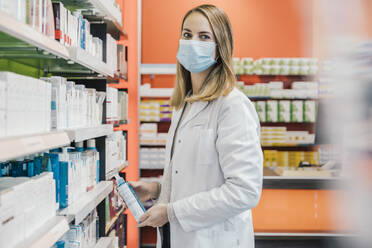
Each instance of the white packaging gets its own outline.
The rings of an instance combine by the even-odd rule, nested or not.
[[[279,114],[278,121],[281,122],[289,122],[291,121],[290,108],[290,101],[286,101],[282,100],[278,102],[278,108]]]
[[[303,122],[303,101],[295,100],[293,101],[291,101],[291,122]]]
[[[117,176],[118,187],[117,189],[120,195],[123,199],[134,217],[138,224],[141,217],[145,212],[145,210],[135,193],[129,184],[127,183],[121,178],[119,179]]]
[[[106,119],[107,123],[114,122],[119,120],[118,113],[118,90],[114,88],[110,87],[107,87],[107,91],[106,89],[107,95],[106,106],[107,110],[106,115]]]
[[[304,101],[304,105],[303,110],[304,108],[304,115],[303,113],[304,118],[303,122],[315,122],[316,120],[316,102],[311,100],[306,100],[308,101]]]
[[[268,100],[270,101],[266,101],[266,122],[277,122],[278,120],[278,101],[274,100]]]

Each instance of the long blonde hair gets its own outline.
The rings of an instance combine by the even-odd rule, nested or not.
[[[235,85],[235,75],[233,69],[232,54],[233,56],[233,38],[231,26],[229,19],[223,10],[213,5],[201,5],[188,11],[182,21],[181,31],[182,31],[184,23],[187,17],[193,13],[196,12],[200,13],[207,18],[211,27],[216,43],[216,56],[217,60],[201,86],[200,91],[187,98],[187,93],[192,90],[191,77],[189,70],[188,72],[177,60],[177,69],[175,86],[171,100],[171,105],[177,109],[181,108],[185,101],[192,103],[196,101],[211,101],[221,96],[226,96],[231,92]]]

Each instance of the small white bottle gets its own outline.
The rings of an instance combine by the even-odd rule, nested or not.
[[[125,182],[123,178],[118,175],[115,175],[116,181],[118,186],[117,189],[120,195],[138,223],[141,217],[146,211],[142,204],[139,200],[133,189],[129,184],[129,183]]]

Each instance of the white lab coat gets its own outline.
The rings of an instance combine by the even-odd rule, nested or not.
[[[177,139],[177,145],[173,155],[171,200],[177,220],[170,223],[172,248],[232,248],[237,247],[254,248],[254,235],[252,223],[251,209],[257,205],[259,201],[262,187],[262,172],[263,158],[260,143],[260,125],[254,106],[246,96],[235,88],[228,96],[222,97],[210,102],[196,102],[192,104],[190,111],[178,128]],[[171,148],[176,127],[182,112],[182,108],[174,112],[166,146],[166,164],[165,171],[169,168]],[[158,232],[157,248],[161,247],[161,239]]]

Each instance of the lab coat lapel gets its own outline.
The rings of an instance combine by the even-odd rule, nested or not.
[[[173,141],[176,129],[177,129],[178,121],[179,123],[182,113],[183,112],[186,105],[184,104],[182,108],[173,112],[173,118],[171,128],[169,129],[168,136],[168,143],[167,141],[168,147],[167,156],[169,159],[170,161],[171,150],[173,145]]]
[[[180,125],[179,128],[180,129],[186,124],[194,118],[203,110],[206,108],[209,102],[207,101],[197,101],[199,102],[194,102],[191,106],[190,112],[189,112]]]

